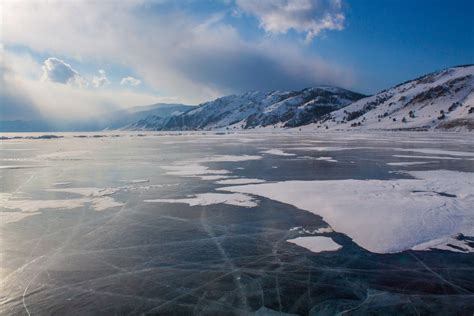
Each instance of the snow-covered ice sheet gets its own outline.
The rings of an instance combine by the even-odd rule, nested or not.
[[[254,184],[219,188],[218,190],[256,195],[293,205],[301,209],[323,216],[324,220],[336,231],[344,233],[350,237],[363,248],[376,253],[394,253],[409,249],[421,243],[462,233],[468,236],[474,236],[474,173],[460,172],[444,170],[434,171],[415,171],[407,173],[418,179],[378,180],[336,180],[314,181],[287,181],[275,183]]]
[[[330,237],[318,236],[311,236],[307,237],[299,237],[292,239],[287,240],[287,242],[292,243],[305,248],[312,252],[317,253],[329,251],[336,251],[342,248],[342,246],[335,242]]]

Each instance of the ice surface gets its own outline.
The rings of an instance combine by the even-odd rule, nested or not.
[[[295,206],[322,216],[334,230],[348,235],[359,245],[370,251],[378,253],[392,253],[410,249],[416,245],[438,238],[447,237],[461,233],[474,237],[474,173],[443,170],[436,171],[416,171],[407,173],[419,179],[377,180],[338,180],[316,181],[289,181],[219,188],[218,190],[258,195]]]
[[[287,242],[292,243],[305,248],[315,253],[318,253],[328,251],[336,251],[343,247],[335,242],[330,237],[318,236],[311,236],[309,237],[298,237],[294,239],[287,240]]]
[[[468,171],[474,171],[470,156],[427,155],[451,159],[419,158],[412,152],[398,152],[397,148],[429,148],[452,152],[474,152],[472,138],[460,134],[438,133],[280,133],[272,130],[267,133],[250,131],[245,134],[214,135],[209,132],[165,136],[154,132],[143,138],[124,133],[120,138],[77,138],[67,134],[60,140],[33,140],[6,141],[2,143],[2,164],[44,164],[44,168],[1,170],[0,245],[2,292],[1,315],[86,314],[150,314],[243,315],[279,313],[306,315],[357,313],[362,314],[462,314],[474,311],[471,294],[474,290],[472,219],[472,185]],[[329,237],[343,247],[338,250],[315,253],[287,241],[298,237]],[[445,167],[452,171],[412,172],[401,172],[402,167],[388,167],[386,162],[439,160],[438,164],[422,165],[423,170]],[[268,185],[280,190],[273,199],[242,192],[215,191],[226,186],[258,187]],[[359,247],[367,238],[379,250],[411,249],[405,252],[387,255],[370,253]],[[58,152],[71,152],[87,148],[88,154],[50,159],[36,156]],[[345,149],[339,152],[297,151],[291,148],[307,146]],[[269,147],[298,155],[293,157],[263,154]],[[306,201],[309,212],[294,207]],[[172,176],[165,173],[180,171],[185,175]],[[147,203],[143,201],[162,199],[162,203]],[[330,156],[339,163],[324,162]],[[372,288],[385,289],[383,295]],[[392,157],[396,153],[411,157]]]

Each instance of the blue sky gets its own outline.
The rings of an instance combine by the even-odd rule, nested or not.
[[[155,0],[48,2],[7,0],[2,2],[3,32],[1,41],[2,65],[2,114],[11,118],[34,118],[40,116],[92,116],[113,108],[164,102],[195,104],[224,95],[252,90],[297,89],[318,85],[334,85],[369,94],[421,75],[454,65],[474,63],[474,1],[404,0],[229,0],[224,1],[192,0],[173,1]]]

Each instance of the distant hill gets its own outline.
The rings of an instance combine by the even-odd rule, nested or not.
[[[195,107],[181,104],[173,104],[160,103],[151,105],[132,107],[127,109],[116,111],[103,113],[97,116],[96,120],[60,120],[29,120],[31,121],[22,120],[0,121],[0,132],[43,132],[66,131],[98,131],[103,130],[118,129],[133,123],[149,116],[159,116],[165,118],[180,114]]]

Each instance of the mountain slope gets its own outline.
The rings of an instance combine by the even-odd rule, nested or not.
[[[327,126],[331,129],[381,129],[385,130],[398,129],[408,130],[415,129],[441,129],[445,130],[454,129],[465,129],[470,130],[474,129],[474,65],[469,65],[450,68],[421,77],[401,84],[372,96],[359,100],[344,108],[327,115],[316,124],[321,127]]]
[[[260,92],[252,92],[239,95],[226,96],[203,104],[182,114],[165,119],[155,116],[150,116],[131,125],[129,129],[158,130],[185,130],[208,129],[245,129],[270,126],[279,127],[294,127],[308,124],[316,121],[324,115],[348,105],[365,96],[340,88],[323,86],[296,91],[276,91],[268,93]]]

